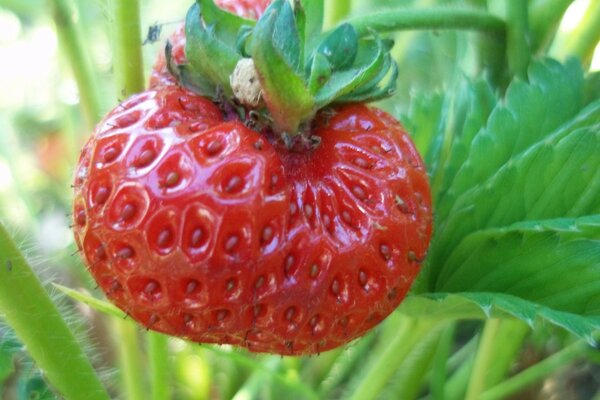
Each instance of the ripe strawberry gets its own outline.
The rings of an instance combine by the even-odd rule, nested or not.
[[[176,85],[161,85],[132,97],[108,114],[82,150],[75,177],[74,226],[76,242],[94,278],[107,295],[119,307],[148,328],[200,342],[236,344],[255,351],[285,354],[310,354],[334,348],[361,335],[385,318],[404,298],[426,253],[431,233],[431,200],[425,168],[412,142],[397,121],[384,112],[354,101],[320,110],[285,105],[286,113],[277,112],[279,97],[262,62],[261,48],[253,52],[263,85],[267,109],[221,113],[220,105]],[[381,92],[377,81],[369,80],[343,93],[351,99]],[[259,20],[254,41],[261,45],[261,32],[287,3],[277,0],[267,21]],[[382,61],[370,74],[381,79],[392,65],[379,51]],[[365,44],[384,48],[379,39]],[[343,30],[336,33],[347,37],[351,34]],[[269,62],[277,63],[275,56],[268,56]]]
[[[215,4],[221,8],[229,11],[243,17],[253,19],[258,19],[264,12],[271,0],[216,0]],[[149,87],[154,87],[160,84],[177,84],[176,80],[168,71],[164,52],[160,51],[151,72],[149,83]],[[185,51],[185,25],[181,24],[169,38],[168,40],[172,47],[172,57],[177,64],[186,64]]]

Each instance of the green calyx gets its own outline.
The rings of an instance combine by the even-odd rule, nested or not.
[[[393,93],[398,68],[389,53],[393,41],[380,39],[374,32],[368,32],[361,38],[351,24],[343,24],[328,32],[322,33],[323,0],[294,0],[293,5],[287,0],[274,0],[258,21],[247,20],[224,11],[215,6],[212,0],[198,0],[188,11],[186,22],[186,65],[170,65],[170,70],[184,85],[201,94],[216,98],[220,96],[233,97],[230,78],[240,60],[248,57],[252,58],[260,83],[264,107],[262,111],[272,123],[273,131],[292,137],[305,131],[318,110],[328,105],[352,102],[368,102],[389,96]]]

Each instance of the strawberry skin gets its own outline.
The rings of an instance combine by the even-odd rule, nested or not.
[[[252,351],[294,355],[316,353],[342,345],[366,332],[393,311],[405,296],[425,255],[431,233],[431,201],[425,168],[409,137],[398,123],[382,111],[362,105],[346,106],[318,114],[312,131],[323,139],[316,149],[306,152],[290,152],[236,120],[225,121],[220,110],[210,101],[178,87],[170,85],[135,95],[109,113],[83,148],[75,175],[74,228],[76,242],[91,273],[111,301],[147,328],[199,342],[236,344]]]

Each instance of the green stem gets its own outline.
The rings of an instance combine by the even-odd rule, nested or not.
[[[81,101],[81,107],[83,111],[88,128],[92,130],[100,115],[100,97],[97,85],[90,55],[88,50],[89,46],[83,43],[83,36],[78,25],[75,22],[75,18],[76,12],[74,4],[69,0],[50,0],[52,14],[60,44],[71,67],[77,84]]]
[[[153,332],[149,332],[147,336],[148,344],[148,354],[150,369],[150,382],[151,386],[152,400],[167,400],[171,398],[169,382],[170,378],[171,363],[169,358],[168,337],[159,333]]]
[[[110,0],[109,4],[113,18],[114,69],[115,73],[117,88],[117,96],[121,98],[127,97],[144,89],[144,76],[143,71],[141,33],[140,21],[139,0]]]
[[[363,17],[352,18],[348,22],[355,27],[360,35],[367,35],[372,30],[383,33],[401,30],[444,30],[453,29],[476,30],[502,37],[505,35],[505,24],[503,20],[485,12],[473,10],[438,7],[427,9],[412,9],[392,10],[370,14]]]
[[[600,1],[591,1],[583,19],[569,35],[565,44],[563,54],[576,56],[581,59],[584,65],[588,66],[591,62],[595,49],[600,41]]]
[[[433,363],[431,382],[431,398],[434,400],[439,400],[443,399],[445,382],[446,383],[450,353],[454,338],[456,329],[456,323],[452,323],[442,334],[441,338],[437,347]]]
[[[359,340],[348,349],[339,354],[327,375],[321,380],[319,388],[319,393],[322,398],[327,398],[331,397],[331,392],[342,385],[343,382],[346,381],[353,371],[359,368],[359,363],[364,360],[372,349],[372,345],[375,339],[376,335],[372,332]]]
[[[441,329],[436,329],[421,338],[412,349],[400,366],[399,373],[395,374],[390,386],[384,392],[389,395],[385,399],[415,399],[419,394],[423,386],[424,379],[434,359],[439,342],[443,333]]]
[[[373,363],[369,366],[365,376],[349,398],[352,400],[372,400],[377,399],[380,392],[385,385],[397,370],[399,366],[417,343],[421,341],[425,335],[429,333],[442,322],[434,319],[403,317],[400,332],[379,352],[375,352],[372,356]]]
[[[504,399],[511,395],[519,392],[534,383],[548,376],[555,371],[569,363],[575,359],[584,355],[588,350],[588,346],[586,342],[580,340],[568,346],[542,361],[495,386],[483,392],[479,398],[481,400],[497,400]]]
[[[527,70],[530,60],[529,38],[528,25],[528,2],[521,0],[507,0],[506,4],[507,10],[507,48],[509,69],[512,75],[525,80],[527,77]]]
[[[475,400],[480,399],[481,393],[502,380],[520,349],[523,341],[526,335],[529,331],[529,327],[521,321],[509,319],[488,319],[485,324],[474,365],[473,372],[470,379],[467,391],[466,400]]]
[[[530,5],[530,15],[531,47],[533,51],[542,53],[547,50],[559,26],[565,12],[569,6],[575,0],[537,0]]]
[[[125,98],[144,89],[143,65],[141,47],[141,36],[139,4],[138,0],[109,0],[109,5],[112,25],[114,56],[113,67],[116,79],[117,98]],[[136,325],[129,321],[115,318],[115,330],[118,343],[120,363],[125,392],[125,398],[132,400],[144,400],[148,398],[145,392],[144,376],[143,372],[145,368],[142,362],[142,356],[139,343]],[[152,366],[151,368],[160,368],[160,366]]]
[[[4,226],[0,222],[0,314],[13,329],[37,365],[45,374],[48,380],[63,397],[72,400],[82,399],[109,400],[108,396],[93,368],[74,336],[23,255],[19,250]]]
[[[129,400],[145,400],[149,398],[146,394],[143,371],[146,369],[142,362],[142,355],[139,346],[137,327],[133,322],[119,318],[114,318],[114,324],[115,340],[119,350],[119,363],[122,381],[124,386],[125,398]]]

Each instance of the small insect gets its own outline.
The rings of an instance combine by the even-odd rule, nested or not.
[[[160,38],[161,33],[163,25],[164,24],[160,24],[156,23],[154,24],[149,26],[146,38],[143,43],[143,45],[145,45],[149,43],[153,43],[157,42]]]
[[[6,268],[8,272],[11,272],[13,268],[13,266],[11,260],[8,260],[7,258],[6,263]]]

